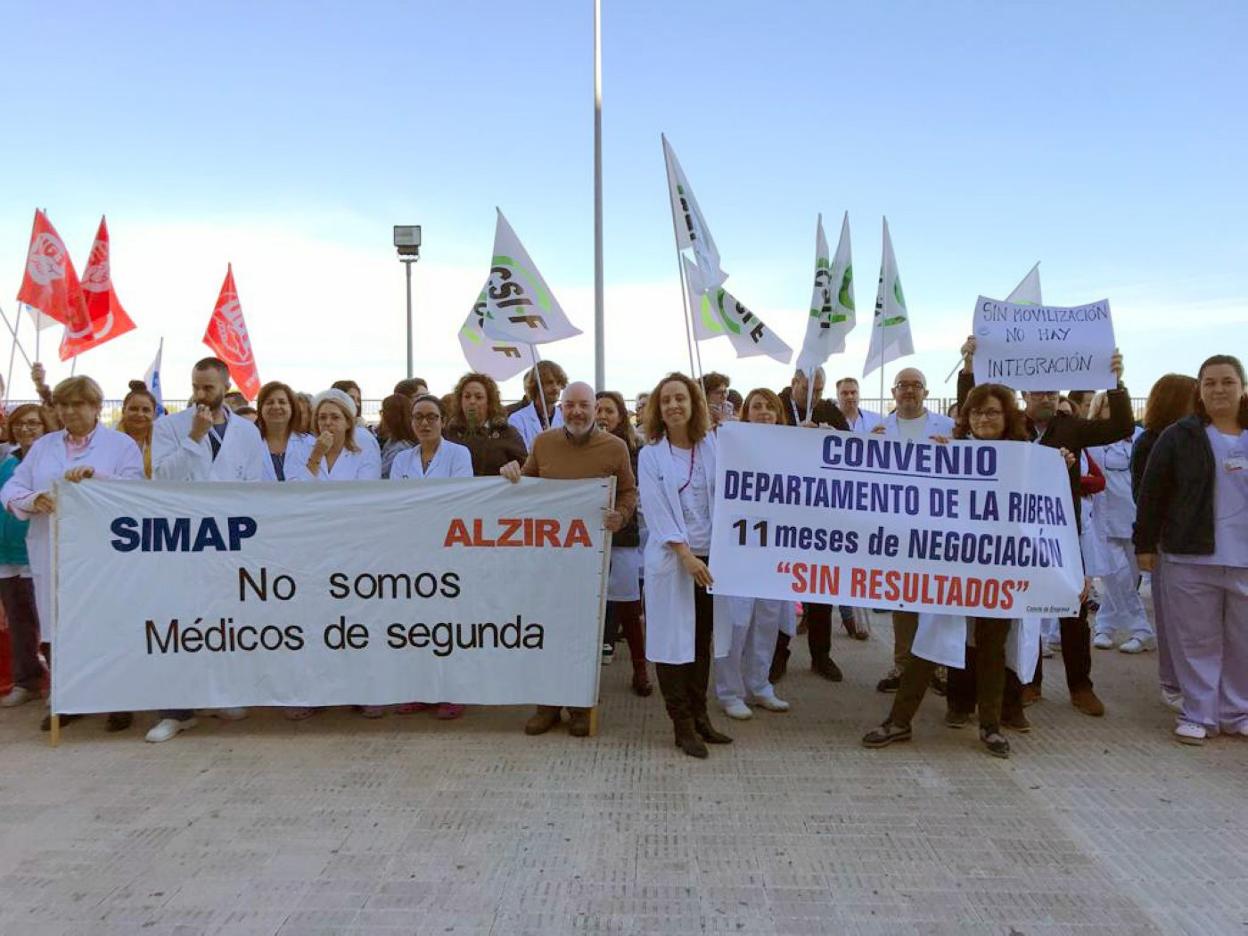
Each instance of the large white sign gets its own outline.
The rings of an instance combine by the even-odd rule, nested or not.
[[[1057,307],[1004,302],[980,296],[976,304],[973,320],[973,333],[978,341],[973,363],[976,383],[999,383],[1018,390],[1089,390],[1114,389],[1118,379],[1109,369],[1116,346],[1109,302],[1104,300],[1077,307]]]
[[[1077,613],[1083,570],[1066,465],[1057,450],[1027,443],[915,442],[861,434],[788,427],[729,423],[718,429],[717,475],[710,568],[718,594],[1002,618],[1030,615],[1063,616]]]
[[[601,646],[601,609],[610,538],[601,525],[611,480],[565,481],[474,479],[286,485],[90,481],[58,484],[56,616],[52,708],[62,713],[233,706],[379,705],[407,701],[591,706],[596,704]]]

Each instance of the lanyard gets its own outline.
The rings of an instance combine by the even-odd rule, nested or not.
[[[688,474],[686,480],[678,489],[678,494],[683,493],[691,482],[693,472],[696,459],[696,443],[691,449],[690,461]],[[674,450],[669,439],[669,452],[674,459]]]

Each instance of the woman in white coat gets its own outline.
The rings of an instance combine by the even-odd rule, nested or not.
[[[649,444],[640,452],[638,464],[639,498],[650,531],[644,557],[648,658],[655,663],[661,694],[674,725],[676,745],[691,757],[708,757],[706,743],[730,743],[732,739],[713,729],[706,709],[712,653],[714,638],[712,598],[705,589],[713,583],[705,560],[709,553],[715,470],[715,447],[704,397],[698,384],[683,374],[671,373],[656,386],[647,404],[643,431]]]
[[[394,457],[390,467],[389,480],[408,482],[439,478],[470,478],[474,476],[471,454],[467,447],[444,439],[442,435],[444,416],[443,406],[439,398],[431,394],[422,394],[411,400],[411,427],[416,440],[414,447],[401,450]],[[434,707],[434,717],[443,720],[452,720],[461,717],[465,710],[464,704],[447,702],[407,702],[397,706],[396,711],[400,714],[408,714]]]
[[[298,466],[306,462],[314,441],[310,434],[297,430],[299,415],[297,394],[287,384],[273,380],[262,387],[257,396],[258,416],[256,426],[266,446],[268,458],[263,462],[263,480],[273,482],[287,481],[292,468],[298,473]]]
[[[59,479],[77,483],[89,478],[142,480],[145,476],[143,455],[133,438],[98,423],[104,395],[98,384],[87,376],[74,376],[59,383],[53,391],[53,404],[64,429],[46,434],[35,441],[0,493],[0,501],[13,516],[31,521],[27,533],[27,546],[38,617],[50,641],[53,627],[51,515],[57,510],[51,486]],[[132,722],[129,712],[109,715],[109,730],[122,730]],[[63,724],[76,716],[63,716]]]
[[[313,402],[313,425],[317,435],[306,459],[299,465],[286,464],[287,477],[291,480],[317,481],[380,480],[380,461],[372,456],[371,449],[358,443],[356,439],[357,432],[368,432],[356,425],[356,407],[351,397],[344,391],[332,388],[317,395]]]
[[[717,619],[731,624],[732,641],[728,654],[714,661],[716,695],[720,706],[729,717],[742,720],[751,718],[753,713],[747,702],[751,702],[769,711],[784,712],[790,709],[789,703],[777,697],[768,676],[778,635],[782,631],[792,637],[796,631],[795,607],[792,602],[774,599],[716,596],[714,602]],[[783,402],[772,390],[759,388],[751,391],[742,403],[741,423],[786,424]]]

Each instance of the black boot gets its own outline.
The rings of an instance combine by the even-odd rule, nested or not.
[[[690,756],[704,759],[708,757],[709,752],[706,746],[697,736],[693,720],[687,717],[674,721],[675,744],[685,753]]]
[[[782,633],[777,636],[777,642],[769,672],[769,680],[773,685],[779,682],[786,674],[788,661],[790,654],[789,646],[790,640],[789,635]]]
[[[702,739],[711,744],[728,744],[733,742],[732,738],[716,730],[710,722],[709,716],[704,713],[694,718],[694,726],[697,733]]]

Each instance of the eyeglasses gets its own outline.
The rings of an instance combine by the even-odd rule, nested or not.
[[[893,390],[906,390],[921,391],[926,389],[923,383],[915,381],[905,381],[896,383],[893,387]]]
[[[413,414],[412,421],[419,424],[430,423],[434,423],[442,419],[441,414],[437,413],[431,413],[429,414]]]
[[[40,430],[45,427],[41,421],[33,420],[35,421],[23,421],[11,424],[11,428],[15,431],[21,430],[25,431],[34,430]]]

